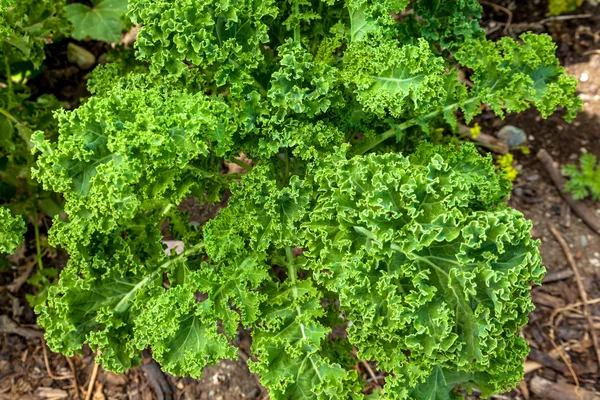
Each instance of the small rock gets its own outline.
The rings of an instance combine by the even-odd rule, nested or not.
[[[67,58],[69,62],[77,64],[81,69],[86,70],[90,69],[95,65],[96,61],[96,57],[90,52],[86,49],[73,43],[69,43],[67,47]]]
[[[585,72],[581,74],[580,81],[583,82],[587,82],[589,79],[589,74],[586,72]]]
[[[509,147],[517,147],[522,145],[527,142],[527,136],[523,130],[514,126],[510,125],[505,125],[501,130],[497,132],[496,136],[501,140],[505,142]]]
[[[526,176],[526,179],[530,182],[534,182],[539,180],[539,175],[535,174],[530,175]]]
[[[588,240],[587,236],[583,235],[581,235],[580,238],[580,242],[582,246],[582,247],[586,247],[588,244]]]
[[[524,192],[523,193],[523,189],[520,187],[516,187],[515,186],[514,191],[515,196],[520,197],[522,197]]]
[[[254,399],[259,397],[261,393],[261,389],[258,387],[254,387],[250,389],[245,395],[246,398]]]

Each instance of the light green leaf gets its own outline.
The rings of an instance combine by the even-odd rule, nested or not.
[[[13,216],[7,208],[0,207],[0,254],[11,253],[15,251],[16,249],[24,240],[23,236],[26,230],[25,222],[22,217],[18,216],[17,217]]]
[[[127,10],[128,0],[95,0],[92,7],[79,3],[68,4],[66,8],[68,18],[75,28],[72,37],[78,40],[82,40],[88,37],[92,39],[108,42],[116,42],[120,40],[123,27],[121,20]]]

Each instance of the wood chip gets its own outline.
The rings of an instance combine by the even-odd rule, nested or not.
[[[552,270],[548,271],[542,282],[544,284],[555,282],[567,279],[573,276],[573,271],[569,268],[564,268],[566,269],[558,270]]]
[[[550,400],[600,400],[600,395],[582,388],[576,388],[576,386],[563,382],[557,383],[547,380],[539,376],[534,376],[530,383],[530,388],[531,392],[542,398],[546,398]]]
[[[524,365],[524,371],[525,375],[526,375],[539,369],[543,367],[543,365],[535,361],[527,360]]]
[[[42,398],[49,399],[61,399],[68,398],[69,395],[67,391],[61,389],[48,387],[40,387],[35,391],[36,395]]]
[[[0,315],[0,333],[16,334],[25,338],[30,339],[43,337],[43,332],[33,329],[21,327],[9,317],[6,315]]]
[[[556,309],[557,308],[563,308],[566,304],[562,298],[548,294],[540,290],[534,290],[532,293],[532,298],[535,305],[541,305]]]

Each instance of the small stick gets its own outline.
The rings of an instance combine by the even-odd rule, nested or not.
[[[500,5],[489,2],[485,0],[479,0],[480,3],[484,5],[489,6],[497,10],[499,10],[507,14],[508,18],[506,25],[504,29],[504,34],[507,34],[513,18],[513,13],[507,8]]]
[[[42,341],[43,355],[46,369],[48,374],[51,379],[56,380],[65,380],[72,379],[72,377],[70,376],[62,376],[60,377],[53,374],[50,368],[49,361],[46,348],[46,344],[44,340],[42,338]]]
[[[570,193],[565,192],[563,188],[566,182],[556,166],[555,166],[554,161],[550,155],[546,150],[543,149],[538,152],[537,157],[541,162],[550,176],[550,177],[557,188],[561,196],[565,199],[576,214],[594,231],[600,235],[600,219],[587,207],[582,202],[575,200]]]
[[[552,314],[549,321],[553,321],[556,316],[560,313],[571,310],[575,309],[584,305],[584,303],[582,302],[577,302],[555,310]],[[586,305],[592,305],[600,303],[600,298],[598,298],[591,300],[587,301]]]
[[[477,142],[483,146],[491,150],[496,153],[502,154],[506,154],[510,151],[508,145],[504,142],[490,135],[483,133],[479,133],[476,138],[474,138],[469,127],[465,125],[460,125],[458,132],[462,135],[472,140]]]
[[[600,366],[600,348],[598,343],[598,339],[588,307],[589,302],[586,290],[582,283],[582,279],[575,260],[571,252],[567,243],[555,226],[550,225],[550,230],[561,246],[574,273],[576,280],[579,292],[583,305],[583,312],[589,324],[589,329],[599,366]]]
[[[377,389],[380,390],[382,389],[380,385],[378,384],[376,375],[375,374],[368,362],[364,360],[360,360],[361,364],[367,371],[369,375],[375,384]]]
[[[556,16],[550,17],[542,20],[538,22],[537,23],[542,25],[548,23],[548,22],[561,21],[577,19],[587,19],[595,17],[593,16],[595,15],[589,13],[587,14],[570,15]]]
[[[575,383],[575,391],[577,394],[580,388],[580,383],[577,375],[574,370],[571,362],[567,355],[564,351],[563,348],[557,345],[553,337],[548,338],[556,352],[557,351],[560,357],[563,361],[567,367]]]
[[[94,387],[98,372],[99,366],[99,364],[95,362],[95,358],[94,361],[93,359],[94,365],[91,378],[89,383],[88,388],[86,395],[85,400],[91,400],[93,393]]]
[[[33,260],[35,261],[29,263],[26,267],[24,273],[15,279],[11,284],[7,285],[8,290],[14,293],[18,292],[21,287],[29,278],[34,269],[37,264],[37,260]]]
[[[65,358],[70,367],[71,371],[73,375],[73,381],[76,392],[76,400],[80,400],[79,386],[77,378],[77,376],[74,364],[70,357],[65,357]]]
[[[567,279],[573,276],[573,272],[570,268],[566,268],[561,270],[555,271],[549,271],[543,279],[542,282],[544,284],[555,282]]]

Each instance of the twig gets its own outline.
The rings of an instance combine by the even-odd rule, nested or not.
[[[382,389],[380,385],[378,384],[376,375],[375,374],[368,362],[364,360],[361,360],[360,362],[367,371],[369,375],[375,384],[377,389],[380,390]]]
[[[593,14],[589,13],[586,14],[570,15],[557,16],[546,18],[538,22],[537,23],[541,25],[545,24],[549,22],[561,21],[577,19],[584,19],[593,18],[594,16]]]
[[[543,19],[537,22],[532,22],[520,23],[512,24],[512,31],[520,32],[535,29],[543,29],[545,25],[551,22],[562,21],[566,20],[583,19],[591,18],[594,16],[591,14],[581,14],[577,15],[570,15],[551,17]],[[503,22],[496,22],[497,26],[486,33],[487,36],[501,28],[499,27],[507,24]],[[590,51],[583,54],[585,55],[589,55]],[[593,49],[591,52],[594,53]]]
[[[573,366],[570,360],[567,355],[564,351],[562,347],[557,345],[553,337],[548,337],[546,336],[549,340],[554,348],[558,353],[560,357],[563,361],[567,367],[575,383],[575,391],[577,394],[580,387],[579,379],[573,368]]]
[[[99,364],[94,360],[93,359],[94,365],[91,378],[89,383],[88,388],[86,395],[85,400],[91,400],[93,394],[95,382],[96,380],[99,368]]]
[[[555,271],[549,271],[543,279],[542,282],[544,284],[555,282],[567,279],[573,276],[573,272],[570,268],[566,268],[561,270]]]
[[[574,199],[570,193],[565,192],[563,188],[566,182],[555,165],[553,160],[546,150],[543,149],[538,152],[537,157],[541,162],[550,176],[550,177],[557,188],[560,194],[568,203],[573,210],[592,230],[599,234],[600,234],[600,219],[587,207],[581,202]]]
[[[469,127],[465,125],[460,125],[458,130],[460,134],[472,140],[477,142],[483,146],[497,153],[502,154],[506,154],[510,151],[508,145],[504,142],[490,135],[484,133],[480,133],[474,138]]]
[[[561,308],[556,309],[552,314],[550,318],[551,323],[552,322],[556,316],[560,313],[578,308],[584,305],[583,301],[582,302],[574,303]],[[587,301],[586,305],[593,305],[599,303],[600,303],[600,298],[598,298],[591,300]]]
[[[34,269],[38,260],[36,258],[34,261],[29,263],[26,267],[24,273],[20,275],[10,284],[6,286],[10,292],[14,293],[18,292],[22,285],[26,283]]]
[[[158,400],[172,400],[173,391],[158,363],[155,360],[151,359],[149,361],[141,366],[141,368],[147,376],[148,380],[154,391],[156,395]]]
[[[73,378],[70,376],[60,376],[60,377],[53,374],[50,368],[49,361],[47,353],[46,344],[44,340],[42,338],[42,343],[43,355],[46,369],[48,374],[51,379],[56,380],[68,380]]]
[[[479,0],[480,3],[487,6],[494,8],[494,9],[499,10],[507,14],[508,18],[506,25],[504,29],[504,34],[507,34],[513,19],[513,13],[507,8],[500,5],[489,2],[485,0]]]
[[[70,357],[65,357],[65,358],[70,367],[73,377],[73,384],[74,384],[76,400],[80,400],[79,386],[77,378],[77,376],[74,364]]]
[[[16,334],[25,338],[30,339],[39,338],[43,337],[43,332],[33,329],[19,326],[16,322],[6,315],[0,315],[0,333]]]
[[[588,307],[589,300],[580,274],[575,260],[565,240],[555,226],[551,225],[549,229],[561,246],[574,273],[580,295],[583,305],[583,312],[588,322],[590,334],[592,338],[593,345],[595,349],[598,364],[600,365],[600,348],[598,343],[598,339]]]

